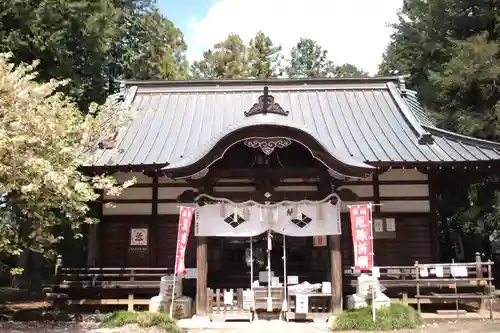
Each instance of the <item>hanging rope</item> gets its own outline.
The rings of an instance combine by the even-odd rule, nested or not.
[[[287,236],[283,235],[283,258],[282,256],[283,262],[284,278],[283,282],[284,288],[284,303],[282,307],[282,312],[286,312],[288,311],[288,307],[287,288],[287,265],[286,246],[286,237]]]
[[[251,281],[249,282],[251,282],[250,287],[251,285],[252,304],[252,311],[255,311],[255,305],[254,298],[255,300],[254,293],[253,285],[254,277],[254,267],[253,246],[253,237],[250,237],[250,248],[251,266],[250,264],[251,270],[251,278],[250,276]]]
[[[321,204],[327,202],[335,196],[340,202],[340,199],[336,193],[332,193],[323,199],[318,201],[304,200],[298,201],[294,201],[284,200],[274,204],[262,204],[253,200],[249,200],[242,202],[236,203],[229,199],[221,197],[215,197],[205,193],[201,193],[193,201],[198,201],[202,198],[207,198],[211,200],[224,203],[228,203],[235,206],[240,207],[244,206],[253,205],[260,207],[271,208],[280,206],[285,205],[289,205],[312,204]]]
[[[273,308],[271,293],[272,276],[271,273],[271,256],[270,258],[272,247],[272,242],[271,233],[269,230],[267,234],[268,235],[267,242],[267,261],[268,281],[268,288],[267,308],[267,312],[272,312]]]

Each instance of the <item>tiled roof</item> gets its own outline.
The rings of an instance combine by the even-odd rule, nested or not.
[[[500,144],[463,136],[436,128],[425,114],[414,93],[406,90],[401,95],[396,78],[369,78],[365,79],[331,79],[308,81],[275,80],[271,81],[149,82],[126,82],[124,105],[132,108],[134,115],[128,127],[123,129],[118,135],[117,150],[103,150],[94,166],[134,165],[167,165],[184,166],[194,163],[213,148],[224,136],[244,127],[259,125],[276,125],[295,128],[311,135],[331,154],[352,164],[361,163],[375,164],[382,162],[451,162],[500,160]],[[247,118],[243,112],[250,110],[262,93],[264,85],[269,87],[269,93],[282,108],[290,113],[286,116],[271,114],[258,114]]]

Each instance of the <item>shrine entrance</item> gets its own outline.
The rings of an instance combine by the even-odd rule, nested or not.
[[[319,307],[326,313],[341,308],[342,292],[340,241],[340,198],[337,194],[335,180],[343,176],[314,155],[321,154],[321,148],[304,133],[285,127],[272,127],[275,134],[297,135],[306,141],[311,141],[309,145],[289,137],[252,137],[247,134],[262,134],[271,128],[264,126],[235,131],[212,150],[220,156],[192,177],[199,179],[201,189],[193,200],[197,204],[195,234],[198,239],[197,263],[198,269],[197,308],[202,316],[206,305],[208,313],[215,311],[229,312],[233,310],[243,312],[249,309],[283,313],[289,308],[288,287],[292,285],[312,285],[316,291],[323,285],[329,285],[322,299],[326,305]],[[333,166],[337,162],[341,172],[362,172],[357,169],[350,169],[330,155],[324,155]],[[244,293],[252,293],[253,303],[243,305],[239,300],[248,299]],[[235,303],[239,304],[234,310],[229,305]],[[206,296],[201,293],[207,289]],[[223,146],[227,148],[219,153]]]
[[[268,260],[267,241],[267,234],[262,234],[251,238],[245,237],[236,237],[232,238],[216,237],[210,242],[210,249],[216,252],[220,252],[220,256],[212,261],[209,261],[209,286],[216,288],[226,288],[229,286],[232,288],[248,288],[251,282],[251,274],[253,268],[254,276],[254,281],[259,279],[259,272],[267,272],[266,269]],[[273,246],[270,252],[269,251],[271,267],[275,270],[283,271],[283,254],[282,235],[277,234],[273,234]]]
[[[272,249],[270,253],[271,266],[275,276],[283,281],[284,264],[283,259],[285,253],[288,276],[298,276],[300,281],[325,281],[329,279],[329,259],[327,246],[315,247],[313,237],[287,237],[277,233],[272,233]],[[209,240],[208,285],[214,288],[248,288],[251,280],[250,238],[246,237],[236,238],[213,237]],[[259,272],[267,273],[267,233],[252,238],[252,245],[254,281],[259,279]]]

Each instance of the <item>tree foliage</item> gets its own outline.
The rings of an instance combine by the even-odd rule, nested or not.
[[[368,72],[367,72],[352,64],[348,63],[338,66],[334,66],[333,72],[333,76],[336,77],[367,77],[369,76]]]
[[[6,0],[0,2],[0,52],[11,52],[14,56],[13,61],[29,63],[37,59],[41,60],[39,79],[47,82],[50,78],[62,79],[71,78],[71,82],[64,87],[63,91],[72,96],[84,107],[88,106],[92,100],[103,102],[104,98],[103,92],[107,81],[103,75],[106,68],[106,55],[108,48],[107,42],[112,39],[115,34],[114,27],[108,23],[115,21],[118,15],[116,9],[108,1],[88,1],[66,0],[55,1],[43,0],[34,0],[22,1]]]
[[[368,76],[368,73],[352,64],[347,63],[339,66],[336,66],[333,61],[328,59],[328,50],[325,49],[314,40],[306,38],[301,38],[294,48],[292,48],[290,56],[291,56],[290,62],[286,69],[288,76],[292,78],[309,78],[332,77],[363,77]]]
[[[286,70],[289,77],[294,78],[298,78],[302,77],[309,78],[325,77],[330,76],[332,70],[333,64],[327,57],[328,51],[320,46],[318,43],[311,39],[305,38],[301,38],[297,44],[292,48],[290,56],[291,56],[290,63]]]
[[[201,79],[236,79],[253,78],[266,79],[287,76],[291,78],[347,77],[359,77],[368,76],[368,73],[354,65],[348,63],[337,66],[327,57],[328,51],[312,39],[301,38],[295,47],[291,49],[289,64],[285,65],[285,58],[282,51],[282,46],[275,44],[264,32],[260,31],[250,40],[248,47],[237,34],[231,34],[223,41],[215,44],[213,48],[205,51],[201,60],[193,62],[191,66],[191,77]]]
[[[410,74],[409,83],[412,88],[418,91],[426,109],[437,125],[445,129],[490,140],[499,140],[500,93],[498,83],[500,72],[500,9],[498,1],[442,0],[407,0],[399,15],[399,21],[394,26],[395,30],[380,67],[380,74]],[[458,229],[465,233],[479,235],[485,243],[489,243],[492,232],[500,227],[500,200],[500,180],[495,175],[468,187],[463,187],[465,191],[444,191],[439,200],[441,217],[444,226]],[[488,244],[483,250],[489,251]]]
[[[229,34],[225,40],[215,44],[213,48],[204,52],[201,60],[192,62],[191,69],[192,77],[202,79],[238,79],[247,78],[249,67],[247,53],[247,47],[243,42],[240,36],[236,34]]]
[[[119,24],[125,26],[119,32],[112,55],[113,61],[111,65],[114,69],[113,76],[118,78],[145,80],[152,79],[186,79],[188,72],[188,64],[185,54],[187,47],[182,32],[169,20],[160,14],[157,9],[146,4],[135,4],[122,9]]]
[[[153,0],[30,0],[25,1],[9,0],[0,1],[0,52],[11,52],[15,63],[30,63],[35,60],[40,59],[38,80],[46,82],[53,78],[60,80],[71,79],[69,83],[59,89],[76,100],[82,110],[86,110],[92,101],[103,103],[107,94],[115,89],[115,80],[121,78],[158,79],[168,79],[185,78],[188,66],[184,55],[186,48],[182,34],[171,22],[156,11]]]
[[[283,73],[283,54],[281,53],[282,49],[281,45],[275,45],[272,40],[261,31],[259,31],[254,38],[250,40],[248,51],[249,71],[249,77],[263,79],[280,77]]]
[[[34,70],[37,64],[16,66],[8,61],[13,56],[8,54],[0,54],[0,116],[2,120],[0,124],[0,187],[3,191],[3,202],[0,213],[1,218],[0,229],[0,253],[17,255],[28,250],[50,255],[53,247],[61,238],[54,231],[64,223],[77,233],[83,223],[93,223],[87,216],[89,209],[88,204],[98,198],[97,190],[118,194],[124,186],[118,186],[112,177],[98,176],[88,179],[79,171],[79,166],[91,162],[98,148],[98,142],[113,137],[118,129],[128,118],[127,112],[119,112],[109,103],[99,107],[93,104],[90,113],[85,117],[70,99],[62,93],[56,93],[56,89],[69,82],[52,80],[45,83],[34,82],[38,74]]]

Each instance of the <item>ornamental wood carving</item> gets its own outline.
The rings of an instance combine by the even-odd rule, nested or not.
[[[286,116],[288,117],[289,111],[285,110],[277,103],[275,101],[273,96],[269,94],[268,87],[264,87],[264,94],[258,97],[258,102],[253,105],[252,108],[244,113],[246,117],[258,114],[264,114],[271,113]]]
[[[247,147],[254,148],[260,148],[265,155],[269,155],[277,148],[283,148],[288,147],[292,143],[290,139],[284,138],[251,138],[244,141],[244,143]]]

